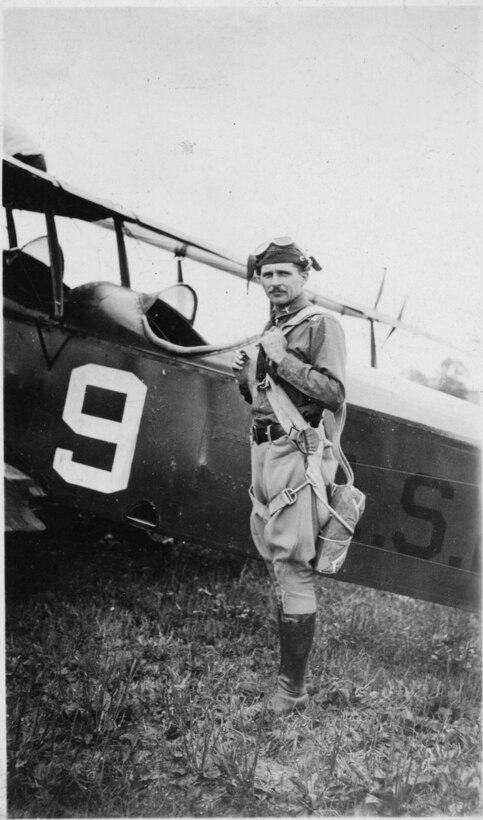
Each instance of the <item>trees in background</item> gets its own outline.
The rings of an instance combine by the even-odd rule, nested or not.
[[[417,369],[411,369],[408,375],[410,380],[417,382],[426,386],[466,400],[471,400],[471,390],[467,383],[468,373],[462,362],[448,356],[440,365],[437,375],[430,378]]]

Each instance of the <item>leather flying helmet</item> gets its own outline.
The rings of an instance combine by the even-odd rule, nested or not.
[[[256,272],[258,274],[262,265],[274,264],[278,262],[285,263],[293,263],[301,267],[303,271],[308,271],[312,268],[318,271],[322,269],[315,258],[304,253],[291,237],[279,237],[265,242],[258,246],[253,253],[248,257],[247,266],[247,281],[250,282]]]

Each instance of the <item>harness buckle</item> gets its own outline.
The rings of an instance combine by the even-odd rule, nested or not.
[[[268,390],[270,386],[268,374],[267,374],[262,381],[258,382],[257,385],[257,390],[259,391],[264,390]]]
[[[293,427],[290,433],[291,437],[300,451],[304,455],[310,455],[317,452],[320,444],[320,440],[317,432],[313,427],[308,427],[299,431],[294,428]],[[292,430],[295,433],[292,435]]]
[[[297,498],[297,491],[289,487],[281,491],[280,495],[283,499],[285,501],[285,505],[292,505],[296,502]]]

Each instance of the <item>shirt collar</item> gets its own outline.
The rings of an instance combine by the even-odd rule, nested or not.
[[[302,292],[289,304],[283,307],[275,307],[272,312],[272,315],[275,322],[279,322],[288,317],[296,313],[303,308],[309,305],[310,303],[306,295]]]

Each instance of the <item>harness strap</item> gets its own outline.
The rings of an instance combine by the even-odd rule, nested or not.
[[[333,452],[345,475],[347,484],[354,485],[354,475],[351,467],[341,447],[340,440],[345,424],[347,411],[345,401],[340,409],[333,413],[325,409],[319,429],[333,446]],[[330,315],[316,305],[308,305],[284,323],[282,330],[285,336],[295,327],[310,318],[317,315]],[[291,404],[290,413],[294,419],[293,410],[298,415],[298,424],[302,423],[306,427],[306,423],[285,392],[277,385],[278,389],[286,400],[284,404],[284,412]],[[271,379],[272,390],[275,384]],[[273,408],[278,416],[277,409]],[[271,395],[267,393],[269,400]],[[297,429],[304,429],[303,426]]]
[[[264,504],[256,497],[252,487],[250,487],[248,492],[253,506],[253,510],[258,516],[267,521],[269,520],[270,516],[269,508]]]
[[[285,429],[286,433],[296,440],[293,431],[313,430],[295,406],[284,390],[267,374],[268,387],[266,394],[281,426]],[[319,426],[319,431],[332,447],[335,458],[340,465],[345,475],[347,484],[354,485],[354,475],[351,467],[341,447],[340,440],[345,423],[347,411],[345,401],[341,408],[334,413],[324,410],[323,417]]]
[[[285,322],[281,328],[282,332],[286,333],[306,320],[314,316],[319,315],[328,317],[331,315],[318,306],[311,304],[300,310]]]
[[[287,506],[294,504],[297,498],[298,492],[311,483],[307,480],[294,489],[288,487],[283,490],[276,496],[272,500],[268,505],[268,509],[270,516],[274,515],[277,512]]]
[[[333,452],[345,475],[347,485],[354,485],[354,474],[349,462],[341,447],[340,440],[345,424],[347,413],[346,402],[334,413],[325,409],[323,413],[322,424],[325,429],[325,433],[333,448]]]
[[[310,427],[286,393],[279,385],[275,383],[271,376],[267,374],[266,379],[266,395],[281,425],[289,436],[293,430],[302,431]]]
[[[280,423],[289,436],[294,430],[303,431],[310,427],[283,389],[267,374],[268,387],[266,394]],[[306,454],[306,478],[319,502],[323,505],[326,514],[324,517],[319,510],[320,528],[326,525],[332,514],[352,536],[355,532],[346,521],[328,504],[327,491],[322,476],[316,452]],[[346,415],[345,404],[333,415],[334,421],[333,432],[333,441],[326,437],[329,444],[333,446],[335,456],[339,462],[346,476],[348,484],[353,484],[353,473],[347,460],[340,447],[340,438]],[[287,489],[281,494],[280,503],[287,499]],[[285,501],[285,504],[281,503],[280,509],[288,503],[294,503],[294,501]],[[318,431],[325,433],[323,423]]]
[[[289,505],[295,503],[298,492],[307,485],[311,486],[317,500],[321,502],[326,512],[326,521],[320,520],[321,529],[333,515],[353,537],[354,531],[350,526],[328,502],[326,489],[317,458],[317,450],[304,452],[306,460],[306,481],[295,489],[285,488],[266,506],[256,499],[251,488],[250,493],[255,511],[265,519]],[[257,386],[266,390],[266,395],[281,425],[287,434],[295,441],[303,436],[304,431],[309,430],[315,432],[305,420],[284,390],[267,374],[263,383]],[[346,402],[335,413],[325,410],[319,428],[323,440],[333,448],[334,455],[344,472],[348,485],[353,485],[354,479],[353,471],[340,445],[340,440],[346,418]],[[318,307],[308,306],[286,322],[282,329],[283,334],[288,333],[291,329],[312,316],[324,313]]]
[[[267,519],[287,506],[293,505],[296,501],[298,492],[307,486],[311,486],[313,491],[316,496],[322,503],[330,515],[327,516],[327,521],[332,514],[353,537],[355,531],[339,514],[328,502],[325,496],[325,486],[322,493],[320,489],[319,482],[307,478],[307,480],[297,487],[293,489],[289,487],[284,489],[267,505],[262,504],[255,496],[252,489],[250,487],[250,495],[252,500],[254,511],[263,518]],[[313,478],[313,473],[310,477]]]
[[[339,514],[328,502],[325,496],[326,494],[321,493],[319,488],[312,483],[312,488],[316,496],[319,500],[326,508],[329,514],[327,519],[329,519],[331,515],[337,519],[352,536],[354,535],[354,530]]]

